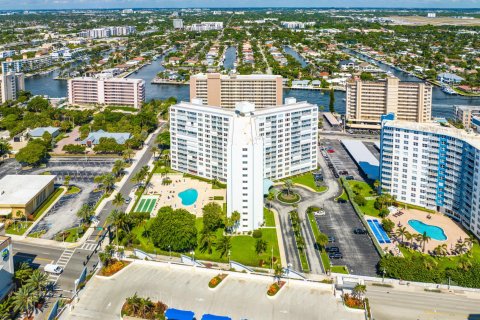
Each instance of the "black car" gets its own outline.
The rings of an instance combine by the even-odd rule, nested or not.
[[[354,234],[366,234],[367,232],[367,230],[361,228],[357,228],[355,229],[354,230]]]
[[[325,250],[326,252],[331,253],[338,253],[340,251],[338,247],[326,247]]]
[[[335,252],[337,253],[330,253],[329,256],[330,259],[343,259],[343,255],[339,252]]]

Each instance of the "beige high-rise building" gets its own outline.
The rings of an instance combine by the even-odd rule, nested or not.
[[[130,106],[136,108],[141,108],[142,104],[145,100],[145,82],[140,79],[114,78],[102,79],[87,77],[81,78],[73,78],[68,81],[68,94],[69,104],[78,105],[85,105],[98,104],[109,105]]]
[[[18,91],[25,90],[24,77],[23,73],[8,72],[8,73],[0,75],[0,102],[3,103],[9,100],[16,100],[18,96]]]
[[[389,77],[383,81],[363,81],[357,80],[347,83],[346,104],[346,114],[347,126],[351,128],[370,129],[380,129],[380,124],[381,116],[390,113],[395,113],[396,119],[417,122],[425,122],[431,120],[432,94],[432,85],[421,82],[402,82],[397,78],[393,77]]]
[[[202,99],[203,105],[218,106],[229,108],[234,108],[237,102],[247,101],[253,103],[258,108],[281,105],[283,98],[283,84],[282,77],[277,75],[222,75],[218,73],[212,73],[208,74],[201,74],[195,75],[190,78],[190,99]]]

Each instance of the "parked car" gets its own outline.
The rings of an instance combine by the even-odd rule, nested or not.
[[[328,236],[328,242],[333,243],[335,243],[335,237],[331,236]]]
[[[47,264],[46,266],[45,264],[44,270],[45,272],[55,274],[61,274],[63,272],[63,268],[55,264]]]
[[[316,216],[323,216],[325,215],[325,211],[321,209],[319,211],[315,211],[314,214]]]
[[[334,246],[330,247],[326,247],[325,250],[325,251],[329,253],[333,253],[340,252],[339,248]]]
[[[343,255],[339,252],[335,253],[330,253],[329,256],[330,259],[343,259]]]
[[[125,203],[128,204],[131,202],[131,198],[129,197],[128,196],[125,200]]]
[[[368,231],[362,228],[357,228],[355,229],[354,230],[354,234],[366,234],[367,232]]]

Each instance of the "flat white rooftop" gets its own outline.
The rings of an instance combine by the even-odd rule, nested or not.
[[[9,205],[13,204],[20,205],[25,205],[40,191],[57,177],[54,175],[7,175],[0,180],[0,205]]]
[[[363,143],[362,141],[344,139],[346,140],[341,140],[341,142],[355,160],[357,164],[369,178],[373,180],[377,180],[379,176],[379,162],[378,160]]]

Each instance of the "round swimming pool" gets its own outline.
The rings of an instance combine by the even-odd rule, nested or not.
[[[178,194],[182,201],[182,205],[187,206],[193,205],[196,201],[198,197],[198,191],[195,189],[191,188],[183,191]]]
[[[410,220],[409,219],[408,224],[419,233],[422,234],[426,233],[426,235],[435,240],[442,241],[447,240],[447,238],[445,234],[443,229],[437,226],[426,224],[421,221],[417,220]]]

